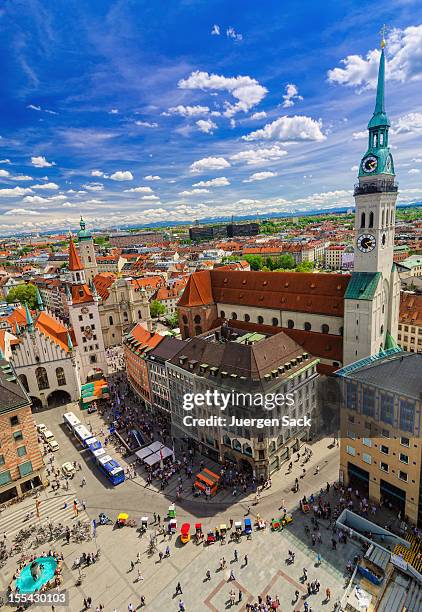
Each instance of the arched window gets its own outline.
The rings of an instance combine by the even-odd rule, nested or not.
[[[187,324],[188,322],[188,317],[185,315],[182,316],[183,323]]]
[[[113,325],[113,318],[110,314],[109,319],[109,325]]]
[[[274,317],[272,320],[272,324],[273,326],[277,326],[279,325],[279,321],[278,318]]]
[[[201,326],[197,325],[195,327],[195,335],[198,335],[202,333],[202,329]]]
[[[128,313],[125,311],[124,310],[123,315],[124,322],[128,322]]]
[[[56,374],[57,382],[58,386],[62,386],[66,385],[66,380],[64,370],[62,367],[58,367],[57,369],[56,367]]]
[[[383,211],[382,209],[381,222],[381,227],[384,227],[385,213],[384,209]],[[388,217],[388,210],[387,212],[387,219]]]
[[[142,315],[141,310],[138,310],[138,318],[141,319],[142,317]]]
[[[361,228],[364,228],[365,227],[366,217],[365,212],[362,212],[361,217]]]
[[[257,320],[258,324],[263,324],[264,322],[264,320],[262,316],[261,315],[257,317]]]
[[[229,436],[228,435],[224,435],[223,438],[223,444],[227,445],[225,446],[230,446],[231,448],[231,440]]]
[[[287,322],[287,326],[289,329],[293,329],[294,327],[294,321],[290,319]]]
[[[38,386],[39,390],[49,389],[49,384],[47,372],[45,368],[43,367],[38,367],[35,372]]]
[[[26,392],[29,392],[29,387],[27,378],[25,374],[20,374],[19,377],[18,377],[22,385]]]
[[[252,456],[253,452],[252,453],[252,448],[249,444],[245,443],[243,447],[243,453],[249,456]]]
[[[327,324],[323,324],[321,327],[321,329],[322,333],[327,334],[329,333],[329,326]]]
[[[385,223],[388,228],[389,222],[389,211],[387,208],[386,213],[386,219]]]
[[[231,315],[231,319],[233,320],[237,320],[237,314],[236,312],[232,312]]]
[[[201,322],[201,316],[199,315],[195,315],[194,320],[194,321],[196,324],[200,324]]]
[[[237,451],[241,451],[242,449],[241,443],[236,439],[235,438],[232,442],[232,448]]]
[[[307,331],[311,331],[312,325],[311,327],[311,323],[307,322],[305,322],[304,325],[304,330]]]
[[[250,320],[250,316],[249,314],[245,314],[244,317],[244,321],[249,322]]]
[[[88,256],[88,262],[92,263],[91,262],[91,256]]]
[[[226,311],[221,310],[220,312],[220,316],[221,318],[225,318],[226,317],[225,312]]]
[[[190,337],[189,336],[189,328],[186,326],[184,326],[184,338]]]
[[[371,210],[369,217],[369,223],[368,227],[371,228],[373,228],[374,224],[374,214]]]

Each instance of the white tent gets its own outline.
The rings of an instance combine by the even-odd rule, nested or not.
[[[153,454],[153,450],[152,452],[149,447],[144,447],[146,448],[141,449],[138,451],[136,451],[135,455],[142,461],[144,461],[146,457],[151,456],[149,455]]]

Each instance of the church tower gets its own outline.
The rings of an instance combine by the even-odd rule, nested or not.
[[[98,272],[93,238],[91,233],[86,228],[85,220],[81,217],[80,222],[80,229],[78,232],[78,245],[80,257],[85,271],[86,278],[88,282],[92,281],[94,277]]]
[[[77,343],[78,363],[82,385],[92,376],[99,372],[106,376],[108,371],[105,349],[98,306],[99,298],[95,290],[91,290],[87,283],[85,271],[72,238],[69,245],[69,271],[72,279],[66,289],[66,293],[70,320]]]
[[[354,271],[345,295],[343,364],[348,364],[394,346],[397,335],[400,297],[400,281],[393,260],[397,189],[393,160],[389,147],[389,131],[390,123],[385,110],[384,94],[385,90],[385,41],[382,39],[375,108],[373,115],[368,125],[368,148],[360,163],[359,169],[358,182],[354,189],[355,205],[355,244]]]

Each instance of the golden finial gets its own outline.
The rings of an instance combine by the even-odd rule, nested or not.
[[[380,42],[381,49],[384,49],[386,45],[386,41],[385,38],[387,31],[387,26],[384,24],[381,29],[380,31],[381,37],[381,44]]]

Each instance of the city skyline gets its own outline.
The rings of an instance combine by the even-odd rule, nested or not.
[[[308,7],[306,15],[295,14],[293,2],[280,9],[272,1],[263,15],[249,2],[243,13],[235,1],[228,12],[223,3],[178,2],[164,14],[143,3],[93,3],[88,7],[70,7],[60,13],[33,0],[24,17],[14,14],[14,7],[0,10],[3,56],[8,58],[1,96],[0,141],[0,233],[76,228],[81,212],[90,226],[101,227],[231,216],[295,212],[353,206],[353,187],[367,138],[366,125],[372,113],[382,22],[387,22],[387,110],[392,123],[391,140],[400,187],[399,204],[422,200],[422,190],[419,186],[422,158],[418,151],[418,138],[422,130],[422,117],[417,105],[421,74],[422,25],[418,25],[418,8],[415,2],[387,3],[375,16],[365,14],[354,1],[338,8],[333,2],[322,17],[318,7]]]

